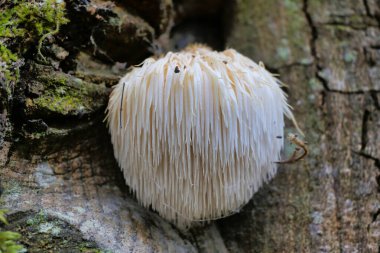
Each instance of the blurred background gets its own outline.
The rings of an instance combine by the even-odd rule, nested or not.
[[[319,0],[202,0],[121,0],[117,1],[85,0],[52,0],[14,1],[0,0],[0,209],[8,209],[8,224],[0,229],[18,232],[21,236],[17,243],[21,244],[30,252],[351,252],[380,252],[380,102],[380,2],[375,0],[345,0],[339,1]],[[287,85],[285,89],[310,150],[310,156],[295,164],[281,166],[276,177],[258,192],[238,214],[185,231],[180,231],[153,212],[139,206],[125,183],[114,158],[109,136],[103,118],[110,90],[133,64],[138,64],[148,57],[182,49],[191,43],[203,43],[216,50],[233,48],[257,62],[261,61]],[[296,132],[289,121],[286,132]],[[294,148],[286,142],[288,154]]]

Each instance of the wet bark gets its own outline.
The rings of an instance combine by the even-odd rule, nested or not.
[[[22,69],[22,75],[11,100],[2,95],[0,102],[0,163],[1,207],[11,210],[9,227],[23,234],[22,242],[34,253],[52,249],[49,245],[58,245],[54,252],[79,252],[96,248],[119,252],[380,252],[380,103],[380,3],[370,0],[322,1],[300,0],[285,1],[265,0],[243,0],[234,2],[208,1],[203,5],[157,0],[147,8],[141,8],[132,1],[116,1],[117,5],[103,1],[67,1],[68,18],[72,21],[45,44],[42,52],[49,58],[49,65],[29,55]],[[309,144],[310,155],[297,164],[280,166],[277,176],[254,196],[251,202],[236,215],[185,231],[180,231],[153,212],[140,207],[127,188],[114,158],[107,129],[103,122],[104,110],[110,89],[125,72],[125,66],[139,62],[156,50],[180,48],[186,43],[200,41],[219,49],[220,45],[232,47],[256,61],[262,61],[268,69],[280,75],[280,79],[288,85],[289,102]],[[289,121],[287,132],[295,132]],[[75,244],[63,244],[64,239]],[[216,29],[218,36],[210,36]]]

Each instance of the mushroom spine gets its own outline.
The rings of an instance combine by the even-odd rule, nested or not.
[[[217,52],[202,46],[193,46],[184,51],[176,53],[170,52],[158,59],[149,58],[125,75],[111,93],[107,111],[107,120],[116,158],[124,174],[126,182],[131,188],[142,205],[154,209],[163,217],[181,227],[187,227],[194,221],[210,220],[225,216],[240,210],[260,187],[276,174],[276,161],[280,160],[280,154],[284,140],[275,137],[284,136],[284,115],[292,119],[293,116],[279,81],[261,65],[254,62],[233,49]]]

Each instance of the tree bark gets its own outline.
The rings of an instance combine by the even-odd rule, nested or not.
[[[11,101],[2,96],[0,100],[0,160],[1,206],[11,210],[8,228],[20,232],[23,236],[21,242],[32,252],[93,252],[96,248],[116,252],[380,252],[380,103],[380,2],[373,0],[318,1],[306,0],[239,0],[232,3],[210,0],[201,5],[158,0],[144,8],[136,8],[134,1],[117,1],[117,5],[101,1],[79,1],[67,1],[68,18],[72,21],[44,46],[45,54],[49,56],[49,64],[43,64],[33,57],[28,57]],[[178,47],[193,40],[204,42],[216,47],[221,44],[234,48],[257,62],[261,61],[286,84],[290,103],[294,108],[294,113],[308,143],[310,154],[297,164],[280,166],[277,176],[262,188],[238,214],[186,231],[180,231],[153,212],[140,206],[129,192],[115,160],[106,127],[102,121],[110,88],[125,72],[123,63],[137,63],[150,54],[155,40],[164,48]],[[203,25],[192,21],[200,16],[210,18]],[[211,38],[205,36],[218,27],[219,33]],[[57,57],[62,51],[70,54],[63,59]],[[294,128],[288,127],[286,132],[296,132]],[[172,30],[170,40],[167,33]]]

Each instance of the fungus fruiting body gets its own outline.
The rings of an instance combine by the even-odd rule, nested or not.
[[[284,138],[277,138],[284,135],[284,115],[293,118],[284,93],[278,80],[261,65],[256,63],[232,49],[217,52],[201,46],[193,46],[182,52],[176,53],[170,52],[158,59],[148,58],[140,65],[135,67],[122,78],[111,94],[107,110],[107,119],[114,149],[114,154],[124,174],[126,182],[131,188],[142,205],[154,209],[163,217],[181,227],[188,226],[194,221],[200,221],[216,219],[238,211],[264,183],[276,174],[276,161],[280,160],[280,153],[283,146]]]

